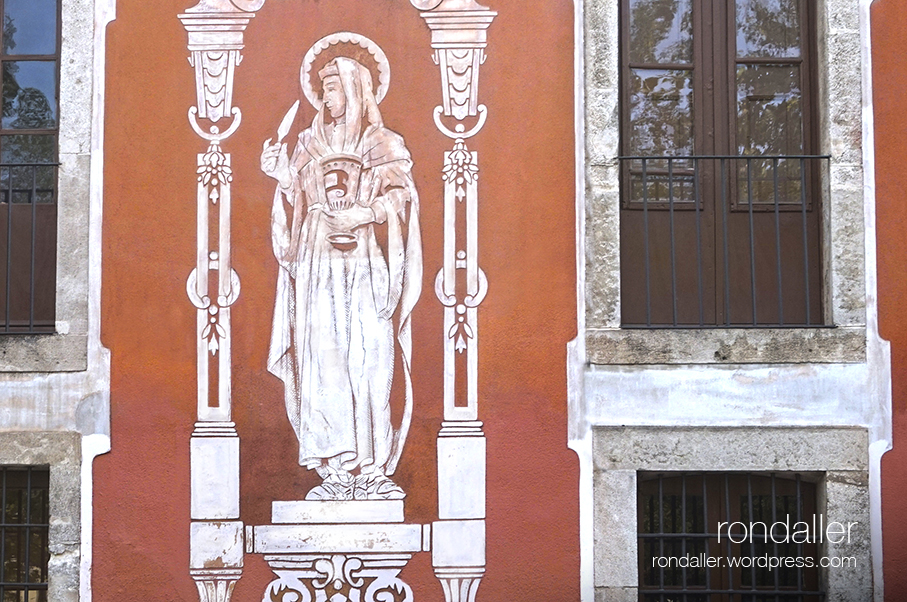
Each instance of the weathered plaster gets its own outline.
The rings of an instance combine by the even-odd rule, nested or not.
[[[810,472],[835,471],[866,472],[868,468],[868,433],[860,427],[818,428],[779,427],[756,430],[738,427],[594,427],[594,463],[596,471],[686,471],[709,470],[752,472],[768,470]]]
[[[642,330],[586,329],[587,360],[592,364],[614,365],[619,364],[738,364],[761,363],[858,363],[866,361],[866,333],[863,327],[829,329],[660,329]]]
[[[830,570],[825,581],[829,600],[856,602],[872,599],[872,589],[870,540],[867,431],[861,428],[770,428],[755,430],[746,428],[596,427],[593,431],[594,464],[595,558],[595,600],[634,599],[638,582],[637,516],[636,509],[637,471],[662,471],[797,472],[820,482],[818,506],[825,512],[827,521],[856,522],[863,531],[848,544],[828,545],[819,551],[820,555],[855,557],[856,567]]]
[[[824,496],[826,500],[826,513],[828,522],[836,521],[845,524],[852,522],[857,522],[852,539],[836,544],[829,542],[820,550],[819,554],[832,558],[856,558],[856,566],[843,566],[825,570],[828,587],[827,601],[832,602],[870,601],[873,597],[873,574],[871,570],[867,570],[871,565],[870,511],[869,494],[869,474],[864,471],[833,471],[826,474],[824,485]]]
[[[74,602],[79,600],[80,572],[80,561],[79,557],[81,526],[80,498],[81,436],[75,432],[1,432],[0,437],[0,465],[50,466],[50,484],[49,573],[48,600]]]

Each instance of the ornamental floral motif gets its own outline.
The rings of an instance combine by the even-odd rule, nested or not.
[[[209,320],[202,332],[202,338],[207,340],[207,347],[212,356],[216,355],[219,349],[221,340],[226,339],[227,334],[225,329],[219,322],[219,314],[218,307],[212,304],[208,309],[209,315]]]
[[[337,554],[316,559],[311,567],[297,572],[281,571],[280,577],[271,583],[266,590],[262,602],[413,602],[412,588],[398,577],[399,568],[365,568],[363,560],[357,557]]]
[[[228,164],[228,158],[221,150],[219,144],[215,141],[209,147],[207,151],[203,156],[197,171],[197,178],[199,182],[206,186],[217,186],[221,184],[228,184],[232,182],[232,169]],[[217,202],[218,195],[213,190],[210,197],[213,203]]]
[[[444,181],[451,181],[458,176],[457,183],[460,184],[464,181],[470,183],[475,182],[478,178],[478,173],[479,169],[472,152],[467,149],[464,139],[458,138],[455,142],[453,150],[447,154],[442,177]]]
[[[448,331],[448,338],[455,340],[455,347],[458,353],[462,353],[467,347],[466,339],[472,339],[474,336],[473,330],[469,324],[465,319],[465,317],[460,315]],[[458,309],[463,306],[458,304]]]

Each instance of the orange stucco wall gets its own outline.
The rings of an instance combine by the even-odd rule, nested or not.
[[[485,600],[579,600],[578,468],[576,458],[566,447],[566,342],[575,336],[573,69],[572,1],[493,0],[499,15],[489,30],[488,59],[481,71],[480,99],[489,109],[488,125],[469,144],[480,156],[480,261],[491,287],[480,313],[480,415],[487,437],[487,573],[479,592]],[[188,569],[189,489],[189,438],[195,419],[195,311],[185,294],[185,281],[195,262],[195,164],[207,145],[191,131],[185,114],[195,102],[194,74],[187,61],[186,34],[176,16],[191,4],[185,0],[118,0],[116,20],[109,26],[104,217],[102,340],[112,353],[112,452],[95,460],[94,601],[197,600]],[[273,183],[258,168],[263,140],[274,137],[279,120],[299,94],[298,74],[303,54],[318,38],[336,31],[355,31],[375,40],[388,55],[392,71],[390,90],[380,108],[387,126],[403,135],[414,158],[424,244],[425,286],[414,316],[415,421],[395,479],[407,492],[407,522],[429,522],[436,517],[435,437],[442,417],[442,312],[430,286],[442,260],[441,164],[452,142],[436,132],[431,111],[441,101],[440,75],[431,58],[429,30],[407,0],[269,0],[246,30],[244,59],[236,74],[233,102],[243,110],[243,125],[223,146],[233,157],[233,264],[242,279],[242,293],[233,310],[234,417],[241,440],[241,519],[248,524],[268,524],[272,499],[300,499],[316,481],[295,462],[296,440],[285,415],[282,384],[265,370],[277,268],[271,249],[269,223]],[[420,554],[402,573],[420,601],[444,600],[427,554]],[[259,600],[272,575],[262,558],[249,555],[233,600]],[[290,139],[313,118],[313,110],[304,102]]]
[[[907,154],[907,75],[904,59],[903,33],[907,27],[907,4],[896,0],[877,0],[872,7],[872,48],[875,120],[876,187],[880,330],[883,337],[891,342],[892,370],[893,448],[882,458],[882,500],[885,600],[902,601],[907,595],[907,573],[903,570],[907,559],[907,461],[907,320],[903,311],[907,303],[907,281],[905,269],[907,265],[907,206],[905,200],[907,177],[904,167],[904,158]]]

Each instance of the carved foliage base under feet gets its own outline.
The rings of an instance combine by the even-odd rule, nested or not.
[[[278,577],[267,586],[262,602],[414,602],[411,587],[397,576],[412,556],[407,554],[355,555],[324,555],[265,556],[265,558]]]

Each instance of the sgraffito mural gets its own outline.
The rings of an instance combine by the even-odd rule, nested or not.
[[[427,26],[425,45],[441,72],[441,103],[435,107],[414,104],[411,111],[430,111],[440,134],[454,143],[437,161],[443,183],[443,232],[424,233],[420,225],[420,203],[405,132],[384,121],[380,107],[392,84],[390,61],[378,43],[356,32],[339,31],[315,40],[300,62],[300,89],[314,115],[289,139],[302,104],[296,100],[282,117],[274,115],[275,133],[260,146],[260,170],[274,182],[270,235],[277,271],[267,370],[282,383],[288,425],[298,441],[298,465],[317,474],[319,482],[293,500],[273,500],[270,524],[248,525],[240,517],[240,437],[233,422],[231,306],[239,299],[241,275],[231,266],[232,153],[253,152],[244,148],[225,150],[243,117],[233,95],[245,46],[258,43],[248,25],[265,0],[204,0],[179,16],[186,30],[198,101],[188,112],[191,127],[208,145],[197,157],[197,264],[188,277],[187,294],[197,310],[198,417],[191,439],[191,494],[190,569],[202,602],[227,602],[242,575],[245,554],[261,555],[277,577],[264,588],[263,602],[381,602],[414,600],[413,591],[399,574],[414,554],[428,553],[447,602],[473,602],[485,570],[485,493],[486,447],[478,395],[478,308],[488,292],[488,278],[479,266],[478,231],[479,159],[465,142],[484,127],[488,109],[479,102],[479,74],[486,57],[486,31],[498,13],[471,0],[411,0]],[[443,324],[436,325],[443,350],[443,389],[434,397],[444,408],[437,438],[437,481],[419,487],[437,487],[437,519],[429,523],[405,522],[406,491],[393,480],[414,415],[412,314],[424,290],[422,236],[443,237],[443,265],[434,279],[434,292],[443,309]]]

